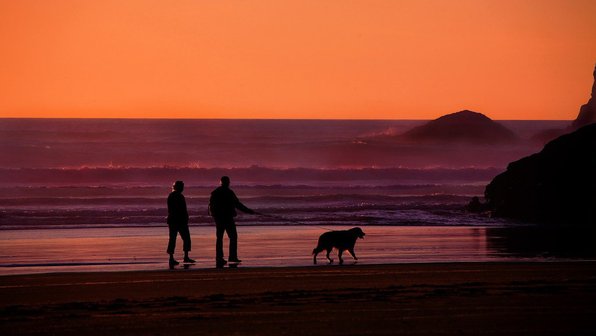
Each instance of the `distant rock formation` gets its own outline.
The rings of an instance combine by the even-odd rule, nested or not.
[[[542,151],[509,164],[505,172],[495,177],[485,190],[485,196],[488,206],[496,216],[512,218],[543,224],[555,224],[561,226],[596,226],[596,124],[590,124],[572,133],[564,135],[546,144]]]
[[[574,130],[589,124],[596,123],[596,65],[593,74],[594,80],[592,88],[591,97],[586,104],[582,105],[580,109],[579,113],[576,119],[572,124],[572,129]]]
[[[458,112],[446,115],[415,128],[403,134],[400,138],[407,140],[421,142],[461,142],[479,144],[488,144],[509,143],[519,141],[518,137],[511,130],[480,113],[465,110]]]

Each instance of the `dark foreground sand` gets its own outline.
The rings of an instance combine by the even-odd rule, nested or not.
[[[289,268],[252,268],[99,273],[69,273],[8,276],[0,277],[0,335],[128,335],[246,334],[265,335],[361,335],[376,334],[399,335],[596,335],[596,262],[555,262],[551,263],[476,263],[328,266]]]

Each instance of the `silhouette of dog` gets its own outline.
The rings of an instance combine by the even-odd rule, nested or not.
[[[313,263],[317,264],[317,255],[324,250],[327,250],[326,257],[331,264],[333,261],[329,255],[333,248],[338,249],[339,264],[343,265],[342,253],[346,250],[351,254],[355,261],[359,259],[355,256],[354,248],[357,238],[364,239],[365,234],[359,227],[355,227],[349,230],[331,231],[324,233],[319,237],[317,247],[312,251],[313,257]]]

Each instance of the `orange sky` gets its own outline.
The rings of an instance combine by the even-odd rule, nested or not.
[[[0,0],[0,117],[297,118],[386,119],[428,119],[463,109],[477,110],[495,119],[573,119],[589,97],[596,54],[596,0],[299,0],[88,0]]]

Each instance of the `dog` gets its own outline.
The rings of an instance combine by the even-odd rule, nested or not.
[[[317,255],[324,250],[327,250],[326,256],[330,263],[333,263],[333,259],[331,259],[329,255],[333,248],[338,249],[339,265],[343,264],[342,254],[346,249],[356,261],[358,259],[355,254],[354,249],[357,238],[363,239],[365,235],[361,228],[355,227],[349,230],[331,231],[324,233],[319,237],[317,247],[312,251],[313,257],[313,263],[317,265]]]

